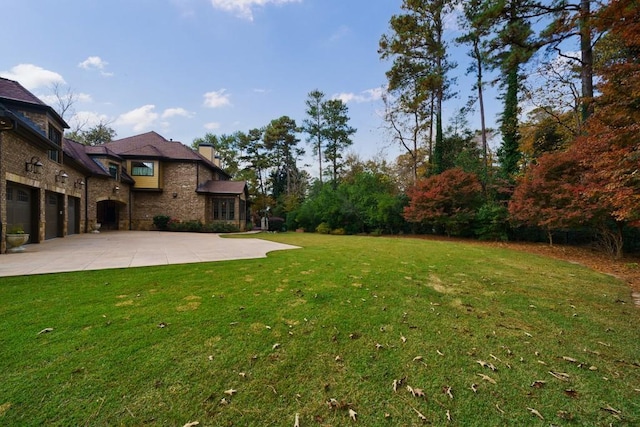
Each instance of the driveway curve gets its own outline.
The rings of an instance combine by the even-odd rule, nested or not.
[[[91,270],[205,262],[242,259],[265,258],[270,251],[295,249],[299,247],[254,238],[244,239],[222,239],[219,234],[145,231],[112,231],[96,234],[81,234],[49,240],[36,244],[25,245],[26,250],[21,253],[0,255],[0,277]]]

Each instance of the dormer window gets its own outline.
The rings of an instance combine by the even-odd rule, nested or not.
[[[154,176],[154,162],[131,161],[131,172],[132,176]]]
[[[109,163],[108,167],[109,169],[109,174],[116,180],[118,180],[119,174],[119,167],[117,164],[113,163]]]
[[[52,142],[58,146],[61,146],[62,138],[62,134],[59,130],[54,127],[50,125],[48,127],[48,137]]]

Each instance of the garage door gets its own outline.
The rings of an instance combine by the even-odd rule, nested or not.
[[[60,227],[62,216],[62,207],[61,198],[59,194],[47,191],[45,201],[46,204],[45,209],[45,239],[49,239],[61,236],[61,227]]]
[[[7,205],[7,216],[8,230],[13,226],[21,226],[25,232],[32,235],[30,241],[34,241],[33,233],[34,229],[32,226],[33,222],[33,213],[37,210],[32,206],[35,202],[32,189],[28,187],[7,183],[7,191],[6,195]]]

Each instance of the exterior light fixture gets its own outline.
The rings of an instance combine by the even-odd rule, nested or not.
[[[81,178],[79,178],[74,182],[74,186],[76,189],[80,189],[84,187],[85,183]]]
[[[63,170],[61,170],[56,174],[55,178],[56,182],[61,182],[59,183],[65,184],[66,183],[68,178],[68,174]]]
[[[113,188],[113,192],[115,193],[119,191],[120,189],[121,188],[117,185],[116,184]]]
[[[26,162],[25,165],[25,170],[28,172],[32,172],[36,174],[42,174],[43,164],[37,156],[33,156],[30,161]]]
[[[3,116],[4,117],[0,117],[0,131],[13,130],[15,126],[15,122],[11,119]]]

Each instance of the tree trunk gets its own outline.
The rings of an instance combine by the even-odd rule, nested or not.
[[[580,30],[581,68],[582,97],[581,104],[581,114],[583,122],[591,115],[592,111],[591,103],[593,96],[593,56],[591,30],[590,17],[590,0],[581,0],[580,5],[579,32]]]

